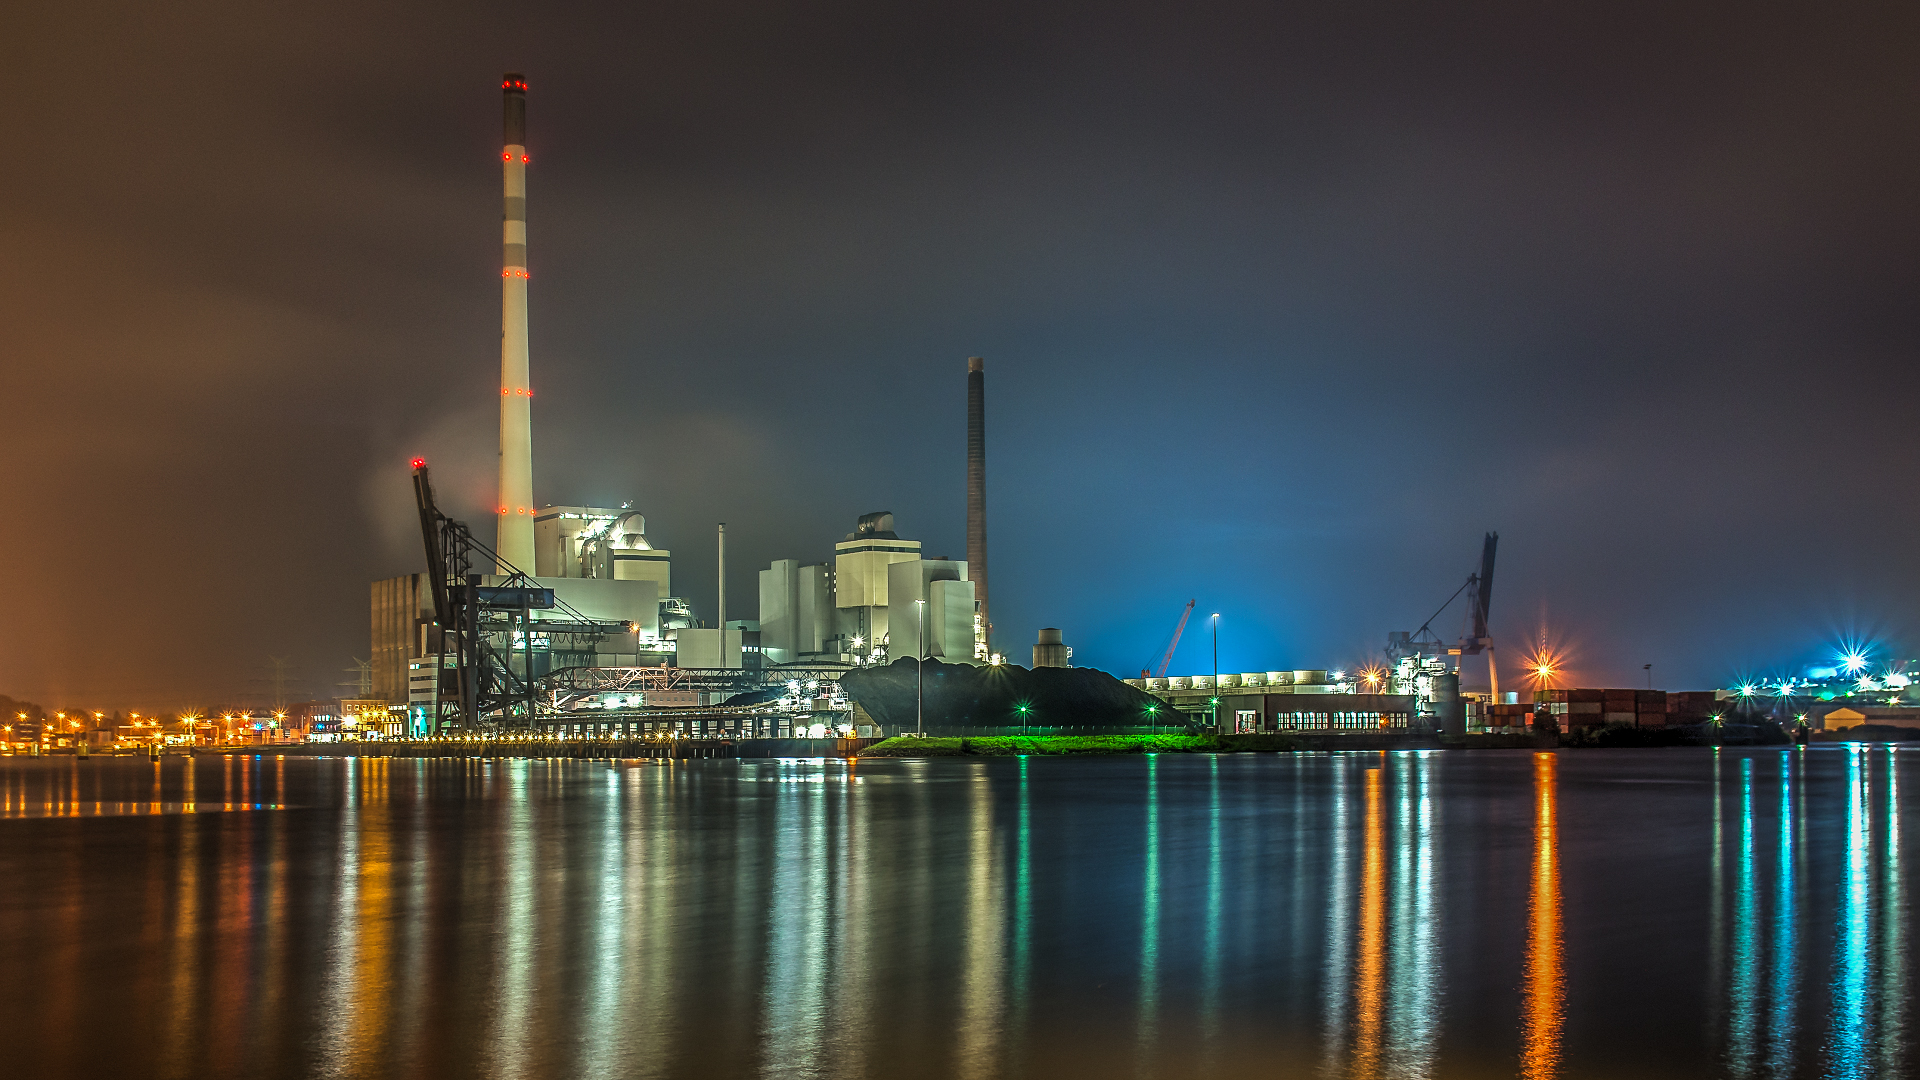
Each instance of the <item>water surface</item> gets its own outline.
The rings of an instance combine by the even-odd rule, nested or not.
[[[149,1077],[593,1077],[706,1076],[1893,1077],[1915,1075],[1910,940],[1914,751],[1857,746],[1798,749],[1383,753],[904,761],[711,760],[670,764],[254,757],[0,760],[0,997],[11,1075]]]

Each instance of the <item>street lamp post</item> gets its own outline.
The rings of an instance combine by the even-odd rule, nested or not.
[[[924,631],[925,599],[915,599],[918,630],[918,647],[916,657],[916,723],[918,736],[924,737],[923,694],[923,667],[925,648]]]
[[[1212,701],[1213,705],[1213,718],[1216,734],[1221,733],[1219,718],[1219,699],[1220,693],[1218,651],[1218,630],[1220,614],[1216,612],[1212,614],[1213,687]]]

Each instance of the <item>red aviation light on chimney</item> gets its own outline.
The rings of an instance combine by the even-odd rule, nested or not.
[[[411,459],[411,467],[417,469],[425,467],[427,463],[423,457],[415,457]]]

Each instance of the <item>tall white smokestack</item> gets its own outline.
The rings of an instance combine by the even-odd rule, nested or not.
[[[497,552],[501,561],[530,573],[534,570],[534,504],[531,490],[530,367],[528,343],[526,216],[525,78],[517,73],[507,73],[503,79],[504,121],[503,317],[501,347],[501,394]]]

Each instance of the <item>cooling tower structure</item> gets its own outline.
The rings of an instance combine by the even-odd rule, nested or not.
[[[967,576],[974,585],[976,601],[975,659],[983,661],[989,659],[991,623],[988,606],[988,588],[984,460],[984,360],[978,356],[968,359],[967,394]]]
[[[499,573],[509,573],[508,565],[532,574],[535,564],[535,508],[531,488],[530,366],[528,342],[528,286],[526,220],[526,148],[525,129],[526,81],[521,74],[507,73],[503,80],[504,114],[503,170],[504,174],[501,371],[501,393],[497,553],[502,563]]]

